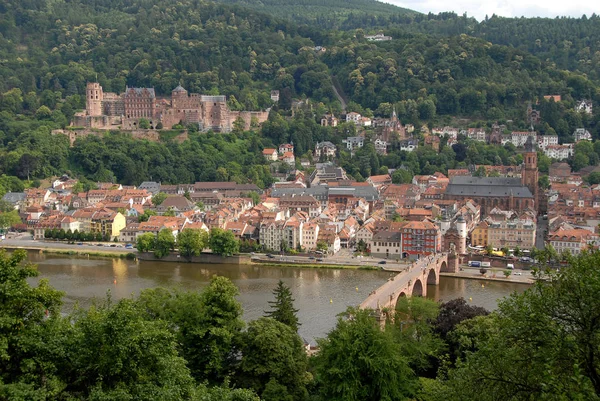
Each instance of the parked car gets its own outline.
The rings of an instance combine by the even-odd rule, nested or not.
[[[308,258],[309,260],[313,260],[316,258],[312,256],[309,256]]]
[[[125,248],[128,249],[132,249],[133,247],[133,245],[131,244],[126,244]]]
[[[270,259],[274,258],[274,255],[270,254],[265,255],[269,258],[272,258]]]
[[[510,270],[514,269],[514,264],[509,264],[511,263],[507,264],[507,269],[512,269]]]
[[[84,243],[80,242],[76,244],[79,246],[82,246],[83,244]]]
[[[377,263],[381,264],[386,264],[388,263],[384,260],[383,260]]]
[[[321,262],[324,260],[321,258],[316,259],[317,262]]]

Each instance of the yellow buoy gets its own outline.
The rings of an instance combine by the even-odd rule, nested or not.
[[[484,288],[485,288],[485,285],[482,283],[481,287]]]
[[[358,291],[358,287],[356,287],[356,291]]]
[[[469,301],[472,301],[472,297],[469,297]]]
[[[330,299],[330,303],[334,302],[332,300],[332,299]]]

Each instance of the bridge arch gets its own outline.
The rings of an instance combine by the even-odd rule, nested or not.
[[[412,296],[424,296],[425,294],[424,288],[422,283],[420,279],[416,279],[412,289]]]
[[[430,268],[427,277],[427,285],[435,285],[439,284],[439,275],[435,268]]]
[[[442,272],[443,272],[447,271],[448,267],[447,269],[447,264],[445,260],[441,263],[439,271]]]

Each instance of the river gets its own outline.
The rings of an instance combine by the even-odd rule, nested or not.
[[[244,319],[251,320],[260,317],[268,307],[268,301],[273,300],[272,291],[280,279],[291,288],[301,325],[299,333],[304,339],[314,344],[316,338],[323,337],[335,326],[336,316],[348,307],[360,304],[370,292],[382,285],[393,274],[389,272],[341,269],[307,269],[288,267],[273,267],[250,265],[210,265],[145,261],[130,261],[122,259],[88,258],[41,254],[30,251],[29,260],[38,265],[39,278],[31,279],[32,283],[41,278],[47,278],[52,286],[65,293],[64,302],[65,312],[69,312],[76,305],[87,307],[96,299],[102,300],[110,289],[112,300],[137,295],[143,289],[156,287],[177,288],[185,290],[199,290],[206,286],[212,276],[217,274],[230,278],[240,291],[239,300],[244,308]],[[528,286],[513,283],[495,282],[485,282],[474,280],[441,277],[439,286],[428,286],[428,297],[440,301],[446,301],[457,297],[472,298],[472,303],[491,310],[497,308],[497,300],[515,291],[524,291]]]

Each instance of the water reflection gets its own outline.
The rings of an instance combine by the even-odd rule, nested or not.
[[[392,275],[386,272],[331,269],[307,269],[255,266],[187,264],[152,261],[137,262],[120,259],[88,259],[30,253],[30,260],[39,265],[40,277],[47,278],[54,287],[65,292],[65,311],[69,311],[75,303],[87,308],[94,299],[103,299],[109,289],[114,300],[136,295],[144,289],[156,287],[179,288],[185,290],[199,290],[206,286],[214,274],[224,276],[232,280],[240,291],[239,299],[243,306],[245,320],[251,320],[262,316],[272,298],[272,292],[280,279],[291,288],[301,325],[299,332],[304,338],[313,342],[316,337],[322,337],[335,326],[336,316],[350,306],[357,306],[375,289],[385,282]],[[496,300],[515,290],[522,291],[526,286],[503,283],[486,283],[483,289],[480,281],[454,279],[442,277],[439,286],[428,286],[428,296],[433,299],[445,301],[460,296],[473,299],[473,303],[491,309],[496,308]]]

